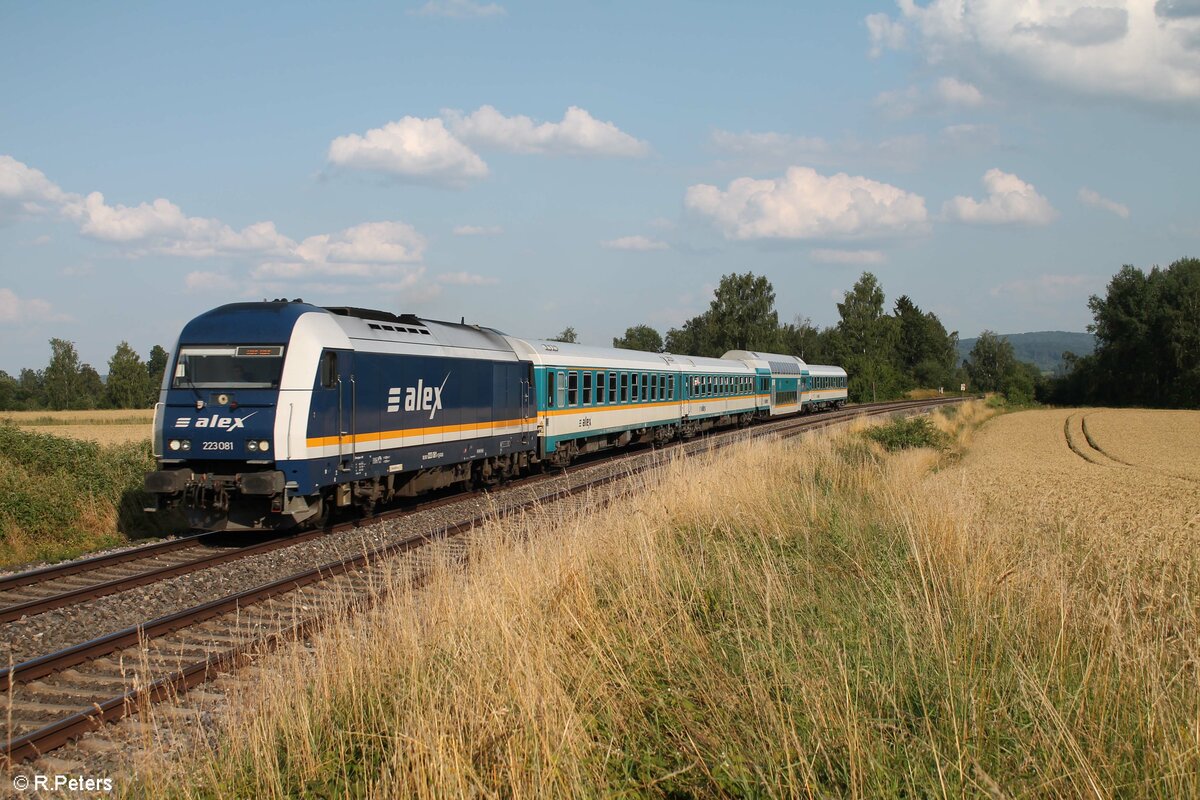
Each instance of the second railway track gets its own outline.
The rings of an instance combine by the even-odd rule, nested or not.
[[[465,534],[497,515],[531,513],[547,505],[568,502],[603,505],[634,488],[628,479],[653,468],[678,449],[688,453],[744,440],[747,434],[727,433],[650,452],[642,451],[572,467],[571,474],[612,463],[630,465],[602,476],[570,484],[570,475],[539,476],[514,483],[546,488],[529,496],[460,514],[458,518],[418,533],[390,537],[381,543],[263,584],[128,627],[0,670],[0,692],[6,692],[5,755],[14,762],[44,754],[94,728],[135,711],[144,704],[169,697],[245,662],[252,654],[305,635],[374,597],[402,556],[412,580],[419,581],[430,560],[427,545],[438,541],[465,554]],[[862,405],[818,416],[764,424],[750,430],[749,437],[797,435],[862,416],[924,411],[959,398]],[[185,559],[144,575],[190,569],[187,545],[170,550]],[[252,545],[263,552],[296,543],[294,537]],[[454,497],[429,502],[435,506],[455,503]],[[135,576],[107,580],[111,586],[123,580],[141,580]],[[301,535],[309,540],[326,532],[313,531]],[[214,557],[231,561],[234,553]]]

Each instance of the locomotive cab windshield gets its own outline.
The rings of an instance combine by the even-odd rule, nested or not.
[[[283,367],[284,347],[279,345],[270,346],[182,347],[177,360],[173,377],[172,388],[278,389]]]

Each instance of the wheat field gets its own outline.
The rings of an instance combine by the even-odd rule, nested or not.
[[[166,797],[445,796],[1082,797],[1179,797],[1200,795],[1200,523],[1198,486],[1180,478],[1152,477],[1135,466],[1089,462],[1070,447],[1070,411],[1034,411],[999,416],[979,403],[936,419],[949,448],[886,454],[855,429],[784,443],[758,443],[665,468],[652,488],[602,511],[490,526],[465,571],[448,564],[419,592],[403,588],[340,630],[258,661],[257,681],[235,690],[206,744],[184,757],[152,755],[138,767],[135,794]]]
[[[122,444],[150,439],[154,412],[146,409],[104,409],[100,410],[55,411],[14,411],[0,412],[0,422],[8,421],[26,430],[81,440],[95,441],[102,445]]]

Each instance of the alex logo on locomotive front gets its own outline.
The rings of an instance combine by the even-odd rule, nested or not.
[[[387,412],[394,413],[399,412],[402,406],[405,412],[429,411],[429,419],[433,420],[437,412],[442,409],[442,393],[450,376],[448,372],[443,379],[440,386],[426,386],[423,379],[419,379],[416,386],[389,388]]]
[[[209,416],[202,416],[194,419],[186,417],[180,417],[175,420],[174,428],[179,429],[194,428],[198,429],[203,428],[226,430],[231,432],[245,427],[245,421],[259,412],[255,411],[242,417],[223,417],[217,414]]]

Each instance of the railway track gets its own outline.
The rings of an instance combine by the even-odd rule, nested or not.
[[[378,600],[387,587],[396,585],[395,570],[404,569],[408,584],[419,584],[439,558],[466,559],[468,533],[498,516],[538,513],[551,506],[560,514],[564,503],[596,508],[637,490],[637,477],[677,455],[713,449],[752,438],[797,436],[861,416],[923,411],[959,401],[960,397],[855,406],[817,416],[761,424],[746,432],[730,432],[671,445],[649,453],[637,450],[604,460],[631,466],[570,485],[572,474],[596,466],[598,461],[584,462],[558,474],[535,476],[508,484],[547,484],[547,490],[529,498],[467,515],[439,527],[399,538],[354,556],[314,566],[281,579],[132,626],[0,670],[0,710],[4,716],[4,754],[12,763],[40,756],[109,721],[113,721],[247,663],[257,654],[306,635]],[[164,544],[176,544],[154,557],[176,556],[181,561],[74,590],[84,593],[132,579],[147,582],[203,567],[189,554],[191,537]],[[104,571],[120,564],[106,556],[69,565],[73,575],[83,575],[89,562]],[[4,579],[14,587],[37,585],[32,576],[50,574],[48,569]],[[296,542],[294,537],[250,546],[275,549]],[[447,497],[420,506],[450,505],[462,498]],[[236,553],[217,554],[208,566],[233,559]],[[413,512],[385,512],[368,522]],[[300,534],[309,538],[348,526]],[[550,488],[556,477],[569,483]],[[435,543],[444,549],[435,559]]]

